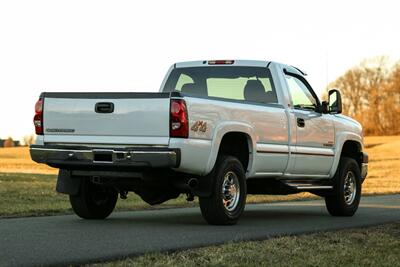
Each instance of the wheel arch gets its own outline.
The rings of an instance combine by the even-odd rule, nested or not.
[[[254,160],[254,152],[256,149],[255,136],[253,128],[249,125],[244,123],[232,122],[225,122],[217,128],[213,137],[213,142],[212,144],[210,157],[205,171],[206,174],[210,173],[216,163],[217,159],[219,153],[232,152],[228,154],[238,157],[238,158],[244,166],[243,166],[247,175],[252,168]],[[226,150],[228,145],[234,143],[234,141],[238,141],[240,143],[235,143],[235,146],[230,149]],[[246,141],[247,151],[246,149],[244,153],[248,156],[243,156],[243,151],[244,147],[243,142]],[[239,157],[237,154],[234,153],[239,153]]]
[[[361,159],[359,153],[363,151],[364,148],[363,145],[362,137],[350,132],[346,132],[341,134],[337,138],[336,151],[334,161],[330,173],[330,177],[333,177],[335,174],[339,165],[340,157],[345,156],[350,157],[355,159],[359,165],[361,170]]]

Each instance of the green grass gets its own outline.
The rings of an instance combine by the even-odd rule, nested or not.
[[[0,173],[0,218],[8,217],[35,216],[63,214],[68,214],[73,213],[69,201],[68,196],[64,194],[60,194],[55,191],[56,179],[56,175],[35,174],[15,173]],[[149,208],[163,208],[194,205],[186,202],[183,196],[167,202],[161,206],[150,206],[141,200],[140,197],[130,192],[127,200],[118,200],[116,210],[133,210]]]
[[[400,266],[400,223],[393,223],[369,228],[345,230],[334,232],[328,232],[297,236],[279,237],[264,241],[242,242],[189,250],[168,254],[156,253],[148,254],[134,258],[128,258],[120,261],[87,265],[95,267],[124,266],[247,266],[372,266]]]
[[[51,214],[65,212],[69,209],[66,197],[58,194],[51,189],[54,183],[55,175],[26,174],[2,173],[0,176],[0,216],[3,217],[9,216],[14,214],[35,215]]]

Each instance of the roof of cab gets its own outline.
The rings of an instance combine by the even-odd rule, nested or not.
[[[200,61],[195,61],[179,62],[175,64],[175,68],[197,67],[218,66],[246,66],[261,67],[265,67],[271,62],[269,61],[249,60],[231,60],[234,61],[233,64],[225,64],[211,65],[207,62],[214,61],[216,60],[198,60]]]
[[[217,66],[234,66],[257,67],[266,67],[271,63],[282,65],[283,68],[290,73],[292,73],[303,76],[304,76],[308,75],[303,71],[296,67],[275,62],[271,61],[251,60],[200,60],[196,61],[192,61],[180,62],[174,64],[173,67],[176,68],[198,67]],[[224,64],[211,64],[209,63],[215,61],[226,61],[230,63]]]

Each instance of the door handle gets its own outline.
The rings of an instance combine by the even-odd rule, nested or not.
[[[114,111],[114,104],[110,102],[98,102],[100,103],[96,103],[95,108],[95,112],[98,113],[113,113]]]
[[[305,120],[302,118],[297,118],[297,126],[302,128],[305,127]]]

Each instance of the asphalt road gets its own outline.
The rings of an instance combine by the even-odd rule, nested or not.
[[[188,208],[114,213],[109,219],[102,221],[88,221],[82,220],[72,215],[10,219],[0,219],[0,266],[68,265],[114,259],[156,251],[170,251],[240,240],[260,240],[279,235],[295,234],[372,225],[395,221],[400,221],[400,195],[363,197],[360,208],[355,216],[344,218],[332,217],[328,214],[322,201],[280,202],[282,203],[247,205],[245,212],[238,224],[234,226],[209,226],[202,219],[199,208]]]

